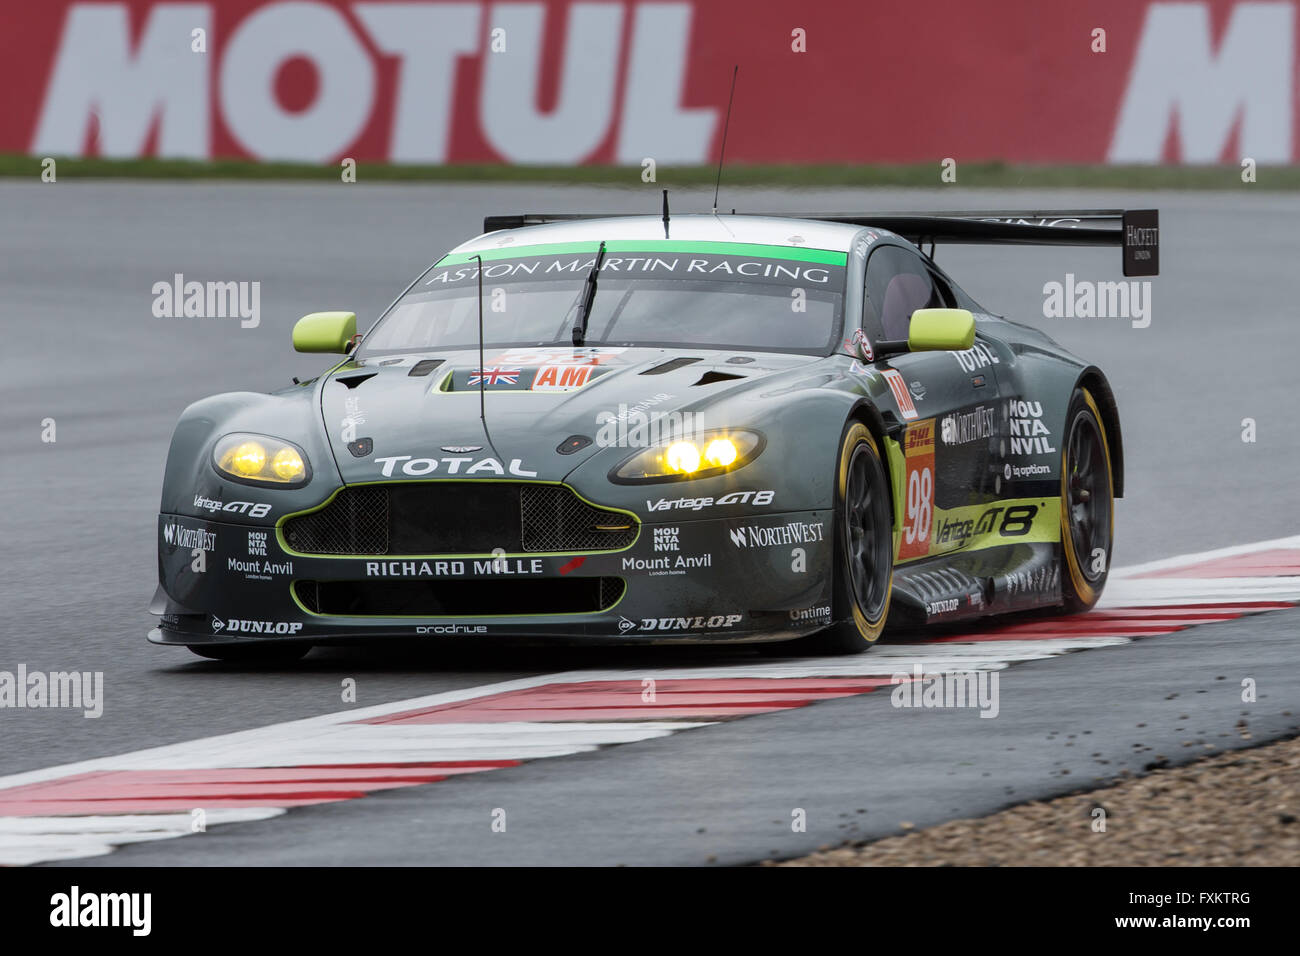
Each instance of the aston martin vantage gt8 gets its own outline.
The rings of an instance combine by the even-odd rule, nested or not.
[[[186,408],[171,439],[158,522],[160,584],[150,610],[161,618],[149,639],[215,658],[295,658],[317,644],[396,638],[621,642],[785,642],[821,654],[866,650],[889,625],[921,626],[1037,608],[1089,609],[1105,587],[1113,536],[1113,499],[1124,491],[1120,415],[1104,372],[1033,328],[990,313],[935,264],[935,243],[1122,245],[1125,275],[1157,272],[1158,228],[1155,211],[832,215],[799,218],[747,215],[489,217],[485,233],[458,246],[421,274],[363,335],[352,312],[310,313],[292,330],[295,349],[342,356],[319,376],[267,394],[244,391],[208,397]]]

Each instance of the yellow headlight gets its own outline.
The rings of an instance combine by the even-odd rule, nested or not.
[[[270,436],[245,433],[234,433],[222,437],[213,448],[212,462],[218,472],[232,478],[250,483],[287,486],[300,486],[310,478],[310,467],[302,449],[290,442]]]
[[[665,455],[666,465],[673,471],[684,473],[692,473],[698,470],[700,466],[700,452],[693,443],[686,441],[678,441],[669,446]]]
[[[639,451],[623,461],[611,475],[612,480],[620,483],[683,480],[694,480],[718,475],[746,466],[763,450],[764,440],[761,434],[744,428],[727,428],[695,433],[694,438],[680,438]]]
[[[710,465],[724,467],[734,464],[738,457],[738,450],[734,442],[726,438],[711,440],[705,449],[704,458]]]
[[[300,455],[292,447],[284,447],[272,458],[271,469],[277,476],[286,481],[291,481],[299,477],[304,473],[305,467]]]
[[[243,476],[254,476],[261,472],[265,466],[267,454],[265,448],[259,443],[252,441],[248,441],[237,446],[231,454],[230,467],[236,473]]]

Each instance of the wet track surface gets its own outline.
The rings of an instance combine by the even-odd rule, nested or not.
[[[295,809],[283,817],[186,840],[141,844],[87,862],[103,865],[173,865],[180,861],[214,865],[726,865],[803,855],[827,844],[897,835],[903,822],[921,827],[1094,786],[1115,776],[1203,756],[1207,742],[1218,752],[1300,732],[1300,681],[1294,645],[1300,610],[1265,615],[1252,625],[1217,625],[1158,639],[1021,664],[1001,674],[1002,713],[985,721],[972,710],[894,710],[886,690],[716,725],[669,737],[383,793],[345,803]],[[1257,674],[1267,687],[1256,705],[1242,705],[1237,674]],[[489,824],[495,807],[508,812],[508,831],[495,833]],[[807,812],[807,832],[791,831],[792,808]]]
[[[658,192],[491,186],[0,183],[0,303],[5,341],[0,488],[5,545],[0,669],[104,671],[104,717],[85,720],[79,711],[0,711],[0,775],[341,710],[340,682],[355,677],[361,706],[557,671],[755,661],[745,650],[422,648],[320,650],[292,669],[250,671],[146,644],[147,604],[156,583],[155,518],[169,431],[187,403],[222,390],[267,390],[320,371],[325,360],[293,353],[288,332],[301,313],[322,309],[355,309],[364,328],[416,273],[451,245],[478,232],[484,213],[655,209]],[[1300,425],[1291,412],[1300,330],[1288,302],[1297,198],[1247,194],[970,193],[728,191],[723,201],[744,211],[1159,206],[1162,218],[1162,276],[1155,280],[1152,327],[1134,330],[1125,319],[1042,319],[1044,282],[1119,278],[1118,250],[940,248],[938,259],[986,308],[1038,325],[1107,372],[1118,396],[1126,446],[1128,496],[1117,506],[1115,561],[1118,565],[1300,532],[1293,504]],[[640,763],[608,779],[645,802],[650,815],[676,812],[652,801],[654,774],[670,763],[686,784],[708,767],[731,764],[734,775],[711,797],[717,813],[768,799],[757,777],[765,722],[776,724],[787,755],[804,746],[826,757],[796,771],[829,807],[854,792],[856,773],[832,758],[855,738],[880,744],[870,709],[885,707],[884,695],[872,695],[513,770],[538,778],[538,811],[583,790],[558,765],[615,759]],[[1025,727],[1067,733],[1084,724],[1084,699],[1062,719],[1050,685],[1087,671],[1087,703],[1121,726],[1167,663],[1205,660],[1186,676],[1190,686],[1226,660],[1295,672],[1294,614],[1284,613],[1227,625],[1224,644],[1190,634],[1027,665],[1047,689],[1025,699]],[[151,315],[152,285],[179,273],[188,279],[261,281],[261,325],[243,330],[236,319],[160,319]],[[520,862],[650,862],[610,824],[566,856],[537,844]],[[978,773],[1005,774],[1051,793],[1054,768],[992,746]],[[370,835],[399,833],[419,808],[385,818],[376,799],[290,814],[295,827],[311,826],[312,814],[375,814]],[[742,827],[716,850],[726,862],[769,855],[757,832]],[[344,842],[333,857],[272,848],[264,862],[329,862],[351,858]],[[930,823],[961,808],[937,795],[906,819]],[[966,811],[1006,801],[1001,790],[967,787]],[[489,850],[462,841],[431,861],[469,862]],[[708,208],[705,194],[674,191],[674,209]],[[189,859],[179,846],[160,845],[126,852]],[[655,862],[702,862],[710,853],[656,856]],[[1258,442],[1241,442],[1242,419],[1256,419]],[[45,418],[58,423],[55,444],[40,442]],[[1154,668],[1139,687],[1113,678]],[[427,787],[381,798],[417,803]],[[1205,718],[1217,727],[1231,715],[1226,703]],[[501,786],[486,779],[454,781],[456,788]],[[805,850],[845,832],[837,829],[808,840]],[[712,750],[684,744],[698,732]],[[303,843],[280,823],[279,840]],[[1267,733],[1289,732],[1280,715]],[[1169,661],[1150,659],[1159,644]]]

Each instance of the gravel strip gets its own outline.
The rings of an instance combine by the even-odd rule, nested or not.
[[[1243,751],[1223,754],[1174,769],[1165,769],[1106,788],[1018,806],[982,818],[960,820],[867,844],[823,849],[809,856],[781,862],[763,861],[764,866],[1294,866],[1300,863],[1300,746],[1299,738]],[[1097,808],[1105,810],[1105,833],[1093,829],[1101,823]],[[901,829],[911,829],[911,824],[900,820]]]

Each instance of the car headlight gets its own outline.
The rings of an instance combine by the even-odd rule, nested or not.
[[[279,485],[289,487],[301,486],[310,479],[310,469],[304,451],[292,443],[269,436],[245,433],[233,433],[220,438],[213,450],[213,465],[223,476],[245,483]]]
[[[610,475],[613,480],[624,483],[684,480],[714,476],[741,467],[754,459],[763,450],[764,440],[759,433],[743,430],[716,430],[685,438],[679,438],[639,451],[617,467]]]

